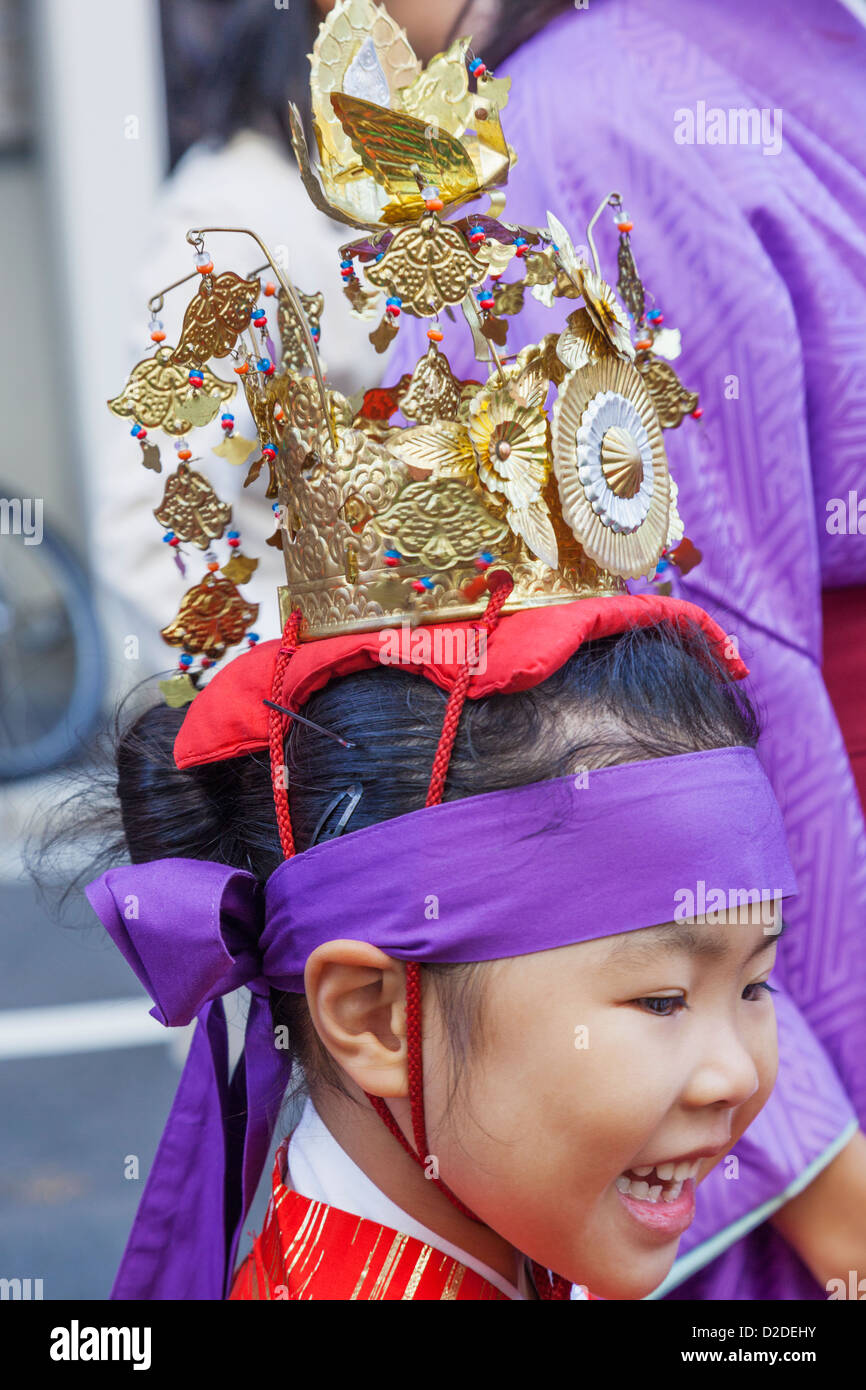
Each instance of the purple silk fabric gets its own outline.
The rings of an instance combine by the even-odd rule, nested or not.
[[[827,531],[828,502],[863,487],[863,444],[866,430],[866,102],[866,30],[842,5],[830,0],[594,0],[585,10],[564,13],[501,65],[496,74],[514,79],[502,124],[520,157],[507,186],[506,219],[544,226],[549,207],[582,245],[587,221],[607,191],[620,190],[634,226],[632,241],[638,269],[670,326],[682,329],[683,353],[674,365],[686,385],[699,391],[705,416],[664,435],[687,532],[703,551],[703,563],[681,583],[681,595],[707,609],[738,641],[766,727],[760,754],[783,810],[800,896],[786,911],[792,927],[780,945],[779,977],[787,986],[797,1019],[768,1110],[763,1160],[744,1152],[741,1171],[787,1172],[792,1162],[812,1163],[850,1120],[852,1105],[866,1116],[866,833],[845,747],[822,679],[820,588],[866,582],[866,534]],[[677,1295],[703,1298],[825,1297],[786,1246],[766,1231],[748,1239]],[[679,144],[673,139],[679,111],[697,112],[702,108],[781,110],[781,151],[765,155],[760,144]],[[528,294],[509,352],[562,326],[574,303],[563,299],[547,310]],[[726,1181],[719,1166],[703,1185],[718,1233],[739,1217],[749,1183]],[[427,350],[426,324],[403,315],[386,378],[395,382]],[[456,375],[485,379],[460,314],[443,342]],[[605,278],[616,281],[616,231],[606,215],[594,231]]]
[[[111,1295],[119,1299],[220,1299],[227,1296],[240,1228],[257,1187],[289,1074],[287,1058],[275,1043],[268,1005],[268,988],[301,991],[305,961],[318,944],[341,937],[370,941],[396,958],[436,962],[494,960],[636,930],[690,915],[682,891],[743,890],[784,898],[796,892],[778,805],[754,751],[729,748],[617,766],[432,806],[362,829],[287,859],[261,887],[252,874],[206,861],[174,858],[111,869],[86,886],[88,900],[155,1003],[153,1015],[170,1027],[200,1021]],[[230,1078],[222,996],[245,984],[252,995],[242,1059]]]

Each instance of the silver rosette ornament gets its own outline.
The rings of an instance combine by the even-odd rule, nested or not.
[[[637,370],[621,357],[610,355],[567,375],[553,407],[553,455],[563,517],[583,550],[605,570],[622,578],[635,578],[652,572],[668,538],[671,483],[661,430],[653,402]]]

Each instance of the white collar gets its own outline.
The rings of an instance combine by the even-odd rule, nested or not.
[[[526,1300],[531,1296],[528,1270],[524,1260],[517,1287],[477,1258],[448,1241],[419,1222],[389,1199],[354,1162],[331,1134],[318,1114],[311,1100],[307,1099],[301,1118],[291,1137],[287,1159],[286,1183],[303,1196],[341,1209],[418,1239],[472,1269],[512,1300]]]

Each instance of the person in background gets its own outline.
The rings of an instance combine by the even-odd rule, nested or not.
[[[675,590],[706,608],[737,640],[770,729],[761,756],[783,808],[800,889],[779,954],[779,977],[811,1027],[815,1054],[794,1060],[780,1035],[781,1076],[770,1102],[737,1150],[738,1164],[719,1167],[705,1182],[698,1217],[662,1290],[677,1298],[821,1298],[836,1273],[865,1265],[866,1140],[852,1117],[866,1113],[866,833],[846,749],[821,670],[822,589],[841,589],[849,611],[866,579],[866,526],[850,525],[848,500],[862,482],[866,364],[860,351],[866,320],[866,85],[866,34],[858,18],[840,3],[724,0],[698,5],[687,0],[594,0],[587,6],[445,5],[432,7],[407,0],[395,8],[420,56],[445,48],[457,34],[473,34],[472,50],[497,76],[514,78],[502,128],[520,132],[521,155],[506,187],[505,220],[544,226],[548,208],[567,209],[576,244],[605,193],[616,188],[625,199],[639,273],[669,325],[682,330],[683,352],[675,367],[688,389],[700,392],[703,421],[686,420],[665,438],[691,534],[704,560]],[[426,322],[403,316],[384,380],[395,383],[427,349]],[[448,357],[457,375],[485,379],[460,315],[448,328]],[[550,330],[550,312],[526,296],[517,350]],[[846,649],[846,629],[834,622],[828,640],[845,650],[844,675],[864,688],[863,654]],[[616,233],[611,220],[595,228],[604,264],[614,259]],[[723,112],[709,135],[708,109]]]

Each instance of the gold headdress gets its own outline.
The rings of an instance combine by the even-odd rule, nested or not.
[[[372,319],[384,295],[384,313],[369,337],[379,352],[389,346],[403,313],[431,320],[427,353],[398,382],[347,397],[324,383],[317,352],[324,296],[298,292],[253,231],[267,264],[248,276],[214,268],[204,234],[247,229],[206,228],[189,231],[200,282],[187,310],[177,348],[166,345],[159,320],[150,321],[155,352],[136,366],[110,409],[133,419],[145,466],[161,472],[158,450],[145,436],[154,426],[175,437],[179,462],[154,513],[176,551],[182,542],[206,549],[225,534],[235,553],[222,567],[211,550],[206,577],[189,591],[162,636],[182,651],[179,676],[164,685],[167,699],[182,704],[197,693],[188,671],[196,654],[208,666],[247,634],[258,613],[238,591],[258,563],[240,554],[230,512],[190,460],[186,434],[222,413],[226,439],[217,451],[240,464],[253,455],[245,487],[268,465],[266,491],[280,522],[269,543],[282,548],[287,582],[279,591],[281,620],[302,609],[301,641],[410,624],[470,619],[485,609],[485,571],[507,568],[514,583],[502,613],[624,591],[626,578],[653,577],[670,561],[690,566],[697,552],[684,537],[661,433],[697,410],[697,396],[684,390],[665,358],[678,355],[678,338],[645,303],[619,193],[606,196],[586,229],[589,251],[578,250],[553,213],[543,229],[504,222],[504,185],[517,156],[501,130],[511,79],[495,79],[462,37],[422,68],[401,28],[371,0],[339,0],[319,29],[311,59],[312,114],[320,164],[313,170],[298,111],[292,107],[292,141],[305,187],[315,205],[359,234],[340,251],[343,289],[357,318]],[[580,300],[561,331],[509,353],[509,319],[518,317],[527,291],[549,307],[557,297]],[[480,379],[457,380],[440,345],[457,308],[472,330]],[[629,313],[602,277],[591,229],[608,205],[620,230],[617,289]],[[255,422],[259,445],[237,438],[228,404],[238,383],[220,379],[207,364],[230,356]],[[485,213],[451,214],[484,194],[490,201]],[[269,267],[276,278],[263,286],[258,274]],[[259,296],[275,303],[270,323]],[[167,289],[150,301],[157,313]],[[633,344],[629,316],[641,335]],[[389,423],[398,410],[407,424]]]

